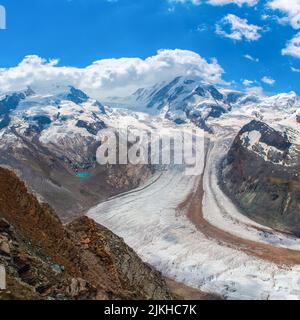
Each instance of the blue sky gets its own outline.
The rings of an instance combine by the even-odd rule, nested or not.
[[[166,0],[120,0],[116,1],[98,0],[0,0],[0,4],[5,6],[7,14],[7,30],[0,30],[1,51],[0,56],[0,67],[5,68],[16,66],[27,55],[37,55],[44,58],[58,58],[60,66],[84,67],[99,59],[127,57],[138,57],[143,59],[155,55],[158,49],[181,49],[194,51],[208,61],[214,57],[225,71],[223,77],[224,81],[234,81],[236,88],[261,87],[269,93],[293,90],[300,94],[299,78],[300,56],[290,50],[283,55],[282,50],[287,47],[287,42],[298,34],[298,12],[300,16],[300,2],[296,0],[285,0],[288,8],[281,5],[282,0],[272,0],[281,10],[266,9],[267,1],[249,0],[250,5],[224,4],[228,0],[203,0],[200,5],[194,4],[195,0],[180,0],[176,1]],[[233,24],[241,19],[250,26],[250,33],[243,36],[238,29],[229,31]],[[223,5],[213,5],[205,1],[218,1]],[[246,55],[253,57],[255,61],[245,58]],[[253,25],[258,28],[253,32]]]

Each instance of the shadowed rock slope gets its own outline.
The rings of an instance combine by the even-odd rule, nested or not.
[[[235,140],[226,158],[222,172],[222,184],[224,190],[230,197],[243,211],[250,218],[260,223],[281,231],[290,232],[300,236],[300,175],[299,177],[300,164],[299,157],[300,153],[299,146],[292,143],[291,134],[275,130],[266,124],[258,121],[252,121],[241,130]]]

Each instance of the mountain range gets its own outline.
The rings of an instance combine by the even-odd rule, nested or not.
[[[22,257],[20,264],[9,264],[11,281],[16,285],[39,278],[39,283],[31,286],[30,295],[37,292],[39,297],[47,291],[52,298],[69,298],[73,288],[83,287],[83,296],[76,288],[75,298],[95,298],[100,290],[102,295],[115,298],[172,298],[165,283],[155,271],[144,266],[131,250],[116,236],[87,218],[81,218],[93,207],[101,203],[107,211],[110,207],[110,200],[145,191],[148,198],[147,190],[159,182],[162,189],[167,188],[169,179],[179,176],[179,171],[166,177],[160,169],[151,165],[99,165],[96,160],[96,151],[100,144],[98,135],[103,130],[109,128],[116,130],[120,127],[156,128],[167,131],[171,128],[197,128],[202,130],[205,140],[206,162],[202,179],[213,175],[216,167],[218,185],[228,198],[244,216],[264,227],[296,237],[300,235],[300,161],[300,98],[293,92],[268,96],[238,91],[206,83],[196,77],[178,77],[170,82],[159,83],[147,88],[141,88],[127,97],[112,97],[103,102],[89,96],[79,89],[71,86],[53,86],[42,92],[32,86],[17,92],[4,92],[0,94],[0,173],[8,183],[18,186],[17,190],[9,189],[6,202],[17,202],[13,208],[3,201],[1,209],[0,231],[7,248],[21,246],[35,263],[41,263],[45,274],[28,275],[27,264]],[[108,287],[100,289],[99,279],[92,278],[93,270],[81,271],[89,260],[84,259],[91,254],[96,255],[100,262],[94,266],[101,273],[106,272],[101,263],[112,259],[117,265],[112,266],[122,273],[118,278],[119,284],[110,283],[116,290],[108,294]],[[87,251],[78,253],[84,260],[74,264],[72,256],[63,261],[51,251],[55,243],[55,234],[48,239],[46,225],[52,226],[58,234],[72,238],[67,246],[76,247],[81,246],[73,238],[79,236]],[[130,251],[128,259],[136,261],[139,266],[137,270],[125,270],[115,258],[95,251],[99,241],[111,245],[120,244],[125,251]],[[54,266],[60,265],[59,275],[63,273],[61,268],[69,268],[65,278],[63,295],[53,284],[57,278],[56,270],[51,279],[46,277],[46,270]],[[146,276],[144,286],[139,292],[132,292],[127,288],[120,288],[124,274],[135,279]],[[41,240],[33,237],[34,228],[40,229],[47,234],[41,249],[36,252],[34,246]],[[141,216],[127,221],[123,229],[130,233]],[[176,218],[182,206],[186,207],[193,196],[189,195],[185,201],[175,206]],[[155,295],[150,284],[152,275],[159,288]],[[169,264],[162,272],[169,276],[175,274]],[[156,208],[155,200],[151,207],[155,211],[163,212],[163,208]],[[131,241],[133,249],[140,248],[138,241]],[[47,221],[35,224],[45,213]],[[166,234],[164,240],[172,241],[174,235]],[[48,263],[45,255],[50,255],[52,260],[60,262]],[[16,259],[20,258],[6,253],[6,259]],[[160,265],[156,257],[150,264]],[[202,193],[208,192],[202,180],[203,187]],[[143,234],[143,241],[152,235]],[[34,245],[30,247],[26,241],[33,241]],[[54,209],[44,208],[43,202]],[[166,208],[173,208],[175,204],[171,203]],[[15,212],[21,212],[20,218]],[[130,285],[136,286],[134,280]]]

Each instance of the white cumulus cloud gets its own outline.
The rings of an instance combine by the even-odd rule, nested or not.
[[[254,84],[255,83],[251,80],[246,79],[244,80],[243,81],[243,85],[246,86],[250,86]]]
[[[114,95],[126,95],[141,87],[152,85],[158,82],[169,81],[180,75],[199,77],[205,81],[213,83],[223,83],[222,78],[224,71],[215,58],[209,62],[196,53],[191,51],[175,49],[177,50],[161,50],[155,55],[145,59],[135,58],[106,59],[98,60],[84,68],[77,68],[73,67],[59,66],[57,60],[52,60],[48,61],[35,55],[25,57],[16,67],[6,68],[0,68],[0,89],[2,92],[6,91],[23,89],[28,85],[40,90],[44,88],[48,90],[57,85],[72,85],[86,92],[91,96],[100,99]]]
[[[275,84],[276,81],[272,78],[267,76],[264,76],[261,80],[262,82],[266,84],[271,85],[271,86]]]
[[[289,22],[292,26],[293,28],[298,29],[300,28],[300,0],[272,0],[268,1],[267,6],[272,9],[280,12],[285,15],[285,19],[283,19],[278,20],[282,22],[284,21]]]
[[[300,58],[300,32],[298,32],[292,39],[287,42],[286,49],[285,47],[282,51],[282,55],[287,55],[292,56],[298,58]]]
[[[228,14],[220,21],[216,25],[216,33],[221,36],[224,37],[239,41],[244,39],[248,41],[254,41],[259,40],[261,36],[260,31],[262,31],[262,27],[251,24],[249,24],[247,19],[243,19],[233,14]]]

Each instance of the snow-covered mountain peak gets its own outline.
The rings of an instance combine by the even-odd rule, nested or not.
[[[96,100],[90,98],[82,91],[71,86],[57,87],[55,92],[50,90],[48,94],[34,91],[30,88],[20,92],[11,92],[2,96],[0,100],[0,131],[6,130],[7,132],[11,132],[11,128],[28,137],[38,136],[41,142],[57,142],[67,137],[70,138],[78,136],[95,138],[98,131],[105,127],[106,112],[104,106]]]
[[[289,93],[281,93],[270,97],[266,97],[264,100],[264,103],[267,104],[272,107],[280,109],[281,108],[292,107],[296,107],[296,108],[300,107],[300,100],[296,93],[295,92],[291,92]]]
[[[177,77],[170,82],[163,82],[147,88],[142,88],[138,90],[130,96],[125,98],[115,98],[108,102],[109,105],[116,107],[123,107],[152,114],[162,114],[164,117],[177,123],[192,122],[201,127],[205,127],[205,121],[210,117],[218,117],[224,113],[228,112],[231,108],[230,104],[227,100],[227,95],[222,94],[214,85],[204,82],[200,78],[194,77]]]
[[[190,122],[208,131],[212,131],[210,124],[214,119],[222,117],[228,113],[229,117],[232,112],[238,114],[242,117],[247,116],[261,120],[265,119],[288,119],[296,120],[296,113],[300,106],[300,99],[295,92],[283,93],[271,96],[268,96],[234,90],[229,88],[220,88],[216,86],[205,82],[201,79],[196,77],[185,77],[177,77],[171,81],[159,83],[147,88],[141,88],[128,97],[113,97],[106,103],[112,107],[131,109],[136,112],[144,112],[153,115],[160,115],[178,124]]]

